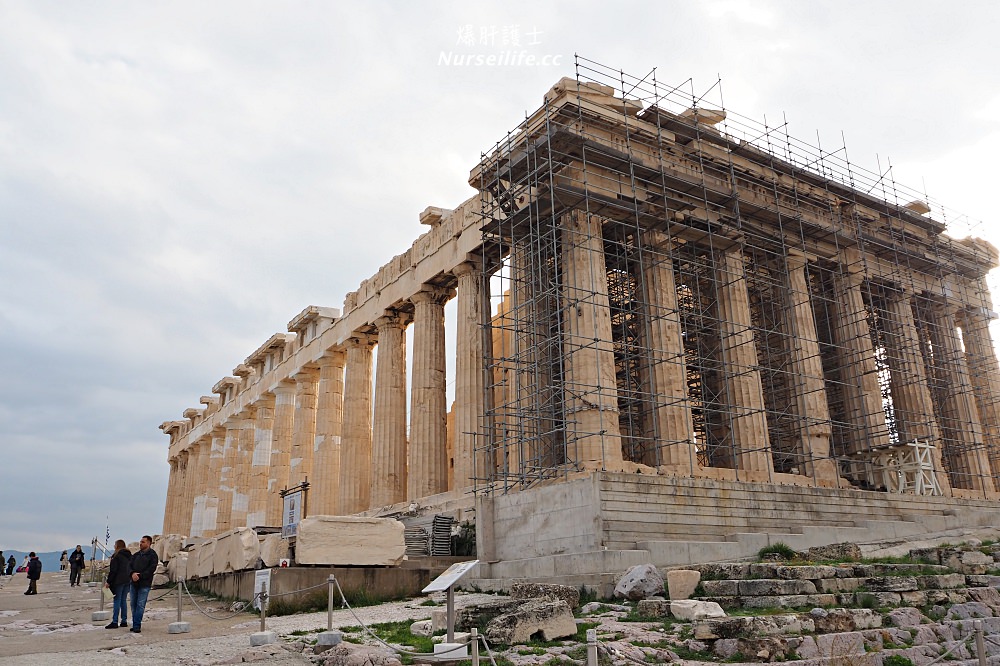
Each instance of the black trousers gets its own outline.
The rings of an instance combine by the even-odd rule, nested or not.
[[[29,586],[27,592],[30,594],[37,594],[37,579],[29,579]]]
[[[82,567],[71,566],[70,577],[70,581],[71,585],[78,585],[80,582]]]

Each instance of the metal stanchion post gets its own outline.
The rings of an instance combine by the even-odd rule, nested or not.
[[[987,666],[987,660],[984,641],[984,634],[982,621],[978,619],[974,621],[975,639],[976,648],[979,666]]]
[[[597,634],[596,629],[589,629],[586,631],[587,647],[587,662],[588,666],[598,666],[598,657]]]
[[[274,632],[266,631],[266,617],[268,596],[267,587],[267,583],[263,582],[259,596],[260,598],[260,631],[252,634],[250,638],[251,646],[257,646],[276,643],[278,638]]]
[[[102,586],[97,588],[100,597],[99,602],[99,610],[92,612],[92,622],[107,622],[111,617],[111,611],[105,610],[104,597],[104,588]]]
[[[470,633],[470,639],[472,650],[472,666],[479,666],[480,663],[479,658],[479,639],[478,630],[476,627],[472,627]]]
[[[177,588],[177,616],[176,621],[168,625],[168,633],[172,634],[179,633],[187,633],[191,631],[190,623],[182,621],[182,597],[184,585],[183,578],[176,582]]]
[[[314,649],[317,653],[325,651],[338,644],[342,641],[342,633],[334,630],[332,626],[333,622],[334,587],[336,583],[335,576],[331,574],[328,578],[328,606],[327,631],[320,633],[317,638],[317,642]]]

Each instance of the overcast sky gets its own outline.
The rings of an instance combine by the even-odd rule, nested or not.
[[[110,523],[112,537],[131,541],[161,529],[167,474],[167,438],[156,427],[174,419],[308,304],[341,307],[344,295],[422,233],[417,214],[427,206],[453,207],[474,193],[465,181],[478,158],[539,103],[546,90],[562,76],[574,76],[573,53],[643,76],[655,66],[658,80],[708,89],[721,75],[726,107],[756,119],[788,117],[791,134],[833,146],[844,132],[851,161],[873,169],[892,160],[894,178],[983,223],[978,233],[993,240],[1000,142],[1000,56],[996,49],[1000,7],[996,2],[624,2],[502,3],[495,10],[466,3],[200,2],[53,2],[0,0],[0,548],[52,550],[88,542]],[[448,53],[484,55],[524,51],[545,64],[500,67],[445,65]]]

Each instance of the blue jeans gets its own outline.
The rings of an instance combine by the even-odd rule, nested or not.
[[[148,596],[150,592],[151,587],[140,587],[134,583],[131,583],[131,604],[133,623],[132,628],[137,629],[141,628],[141,624]]]
[[[114,595],[113,606],[113,614],[112,623],[118,623],[120,618],[121,623],[127,622],[129,588],[131,587],[131,583],[125,583],[115,586],[112,590]]]

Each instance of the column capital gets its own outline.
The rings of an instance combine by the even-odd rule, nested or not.
[[[410,316],[406,313],[392,309],[387,309],[383,315],[375,319],[373,323],[378,328],[380,332],[388,328],[395,328],[404,329],[410,322]]]
[[[469,257],[467,260],[455,266],[451,271],[452,274],[457,277],[461,277],[466,276],[472,273],[482,271],[483,267],[483,261],[481,257]]]
[[[344,347],[348,349],[366,347],[372,348],[377,342],[377,336],[372,334],[355,331],[351,336],[344,341]]]
[[[431,304],[442,305],[448,300],[455,296],[455,289],[435,287],[425,285],[421,290],[412,295],[409,299],[413,304]]]
[[[788,270],[798,270],[803,268],[809,263],[809,257],[793,250],[788,253],[785,258],[786,266]]]
[[[338,362],[343,362],[345,353],[345,349],[338,347],[334,347],[324,351],[317,360],[317,365],[321,367],[337,363]]]
[[[292,394],[295,392],[296,388],[295,384],[286,380],[282,380],[272,388],[270,392],[276,396],[283,395]]]
[[[307,366],[300,369],[290,377],[295,381],[296,385],[314,383],[318,381],[319,375],[319,369],[317,368]]]

